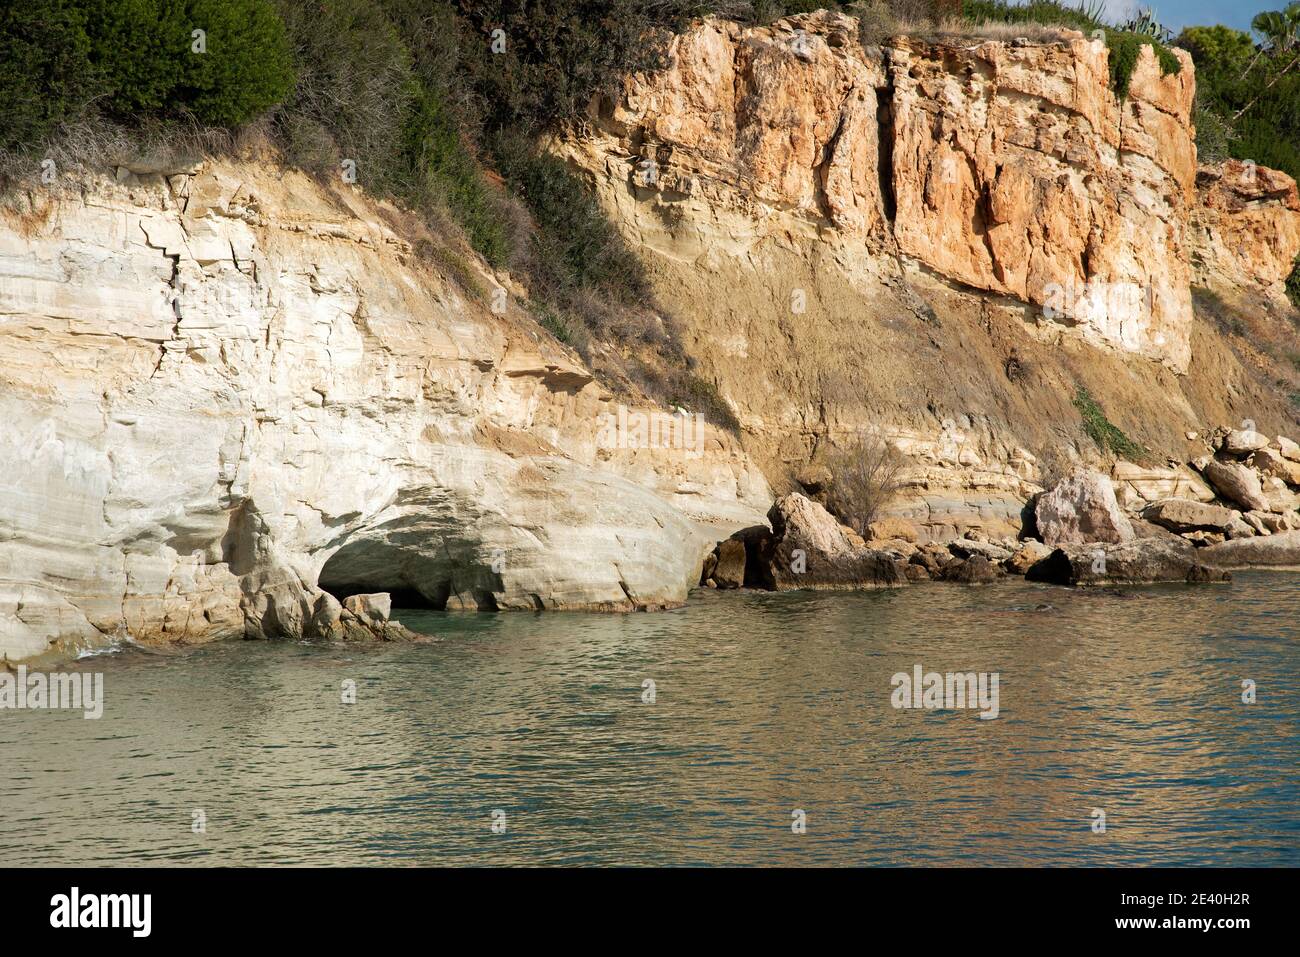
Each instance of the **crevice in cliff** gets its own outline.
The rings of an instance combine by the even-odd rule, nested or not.
[[[883,216],[892,229],[896,217],[897,205],[894,183],[894,128],[892,103],[894,88],[892,84],[876,89],[877,107],[876,113],[878,134],[878,148],[877,167]]]

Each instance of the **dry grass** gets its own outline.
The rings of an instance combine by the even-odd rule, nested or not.
[[[901,490],[908,461],[896,447],[879,434],[867,433],[836,449],[824,460],[832,475],[826,503],[828,510],[842,522],[865,536],[868,527],[893,500]]]

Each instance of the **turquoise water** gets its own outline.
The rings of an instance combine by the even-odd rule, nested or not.
[[[236,642],[165,654],[134,649],[79,662],[76,668],[104,672],[106,707],[98,722],[68,711],[0,711],[0,864],[190,864],[1073,865],[1300,865],[1300,576],[1244,572],[1233,585],[1076,592],[1018,582],[980,588],[926,585],[889,593],[697,593],[681,611],[616,616],[406,613],[406,624],[441,636],[433,645],[339,646]],[[975,711],[895,710],[890,677],[919,663],[927,670],[998,672],[1000,715],[983,721]],[[1258,701],[1242,704],[1241,680],[1256,681]],[[343,681],[355,681],[356,704],[341,703]],[[805,811],[806,833],[791,831],[794,810]],[[1105,810],[1106,832],[1093,833],[1094,809]],[[205,815],[206,833],[192,832],[195,810]],[[655,702],[643,702],[645,679],[654,680]],[[493,832],[493,811],[504,812],[504,832]]]

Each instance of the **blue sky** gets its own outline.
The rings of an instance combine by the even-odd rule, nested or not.
[[[1279,10],[1286,6],[1290,0],[1140,0],[1104,0],[1112,20],[1128,19],[1138,6],[1148,6],[1154,9],[1159,20],[1166,26],[1176,32],[1186,26],[1222,23],[1248,31],[1250,22],[1257,13],[1266,10]]]

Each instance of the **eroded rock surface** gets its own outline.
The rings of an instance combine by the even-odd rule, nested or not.
[[[771,500],[765,480],[729,436],[706,427],[696,448],[623,448],[601,440],[601,424],[618,404],[573,355],[537,333],[515,304],[502,316],[420,260],[359,191],[329,192],[305,176],[268,167],[211,163],[196,172],[90,181],[78,192],[34,195],[0,218],[0,639],[0,653],[14,660],[128,636],[143,642],[199,642],[222,636],[329,637],[359,618],[327,592],[399,591],[436,607],[626,609],[680,603],[698,575],[700,556],[720,537],[761,520]]]
[[[1035,510],[1038,531],[1043,542],[1052,547],[1064,544],[1101,543],[1121,543],[1134,538],[1134,530],[1127,516],[1118,504],[1110,479],[1094,471],[1077,469],[1038,499]]]

